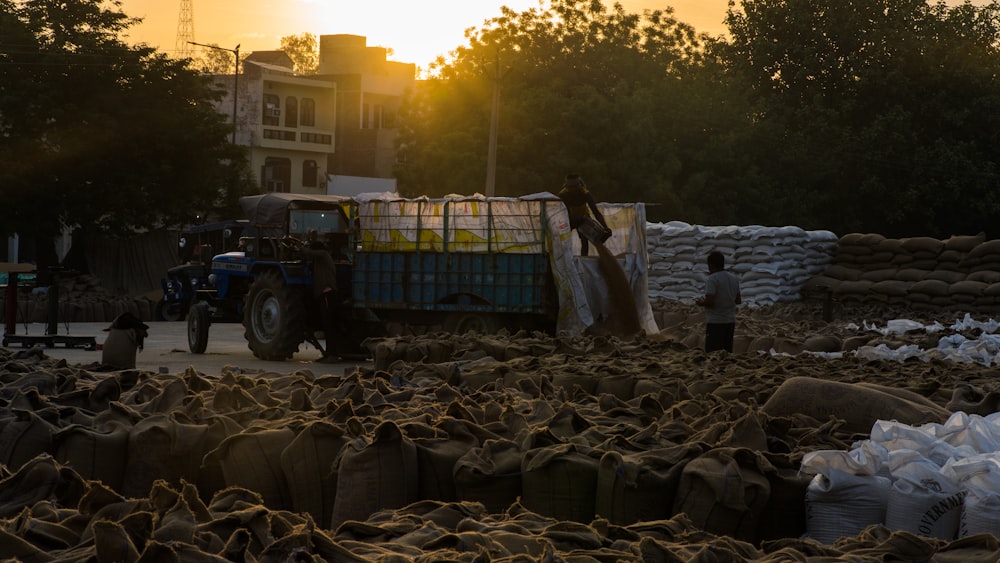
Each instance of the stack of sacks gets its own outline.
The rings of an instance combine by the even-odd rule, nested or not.
[[[956,412],[943,424],[932,423],[918,426],[880,420],[874,425],[869,439],[857,442],[849,452],[824,450],[807,453],[802,460],[802,472],[814,475],[806,494],[807,531],[810,537],[831,545],[840,537],[855,535],[868,526],[876,524],[922,536],[948,540],[984,533],[994,533],[1000,525],[1000,435],[1000,414],[982,416]]]
[[[726,259],[726,267],[740,278],[743,301],[750,306],[800,300],[800,290],[804,283],[824,272],[832,263],[837,237],[830,231],[806,231],[798,227],[728,226],[699,226],[676,221],[665,223],[647,223],[647,245],[649,249],[649,298],[689,302],[703,294],[705,279],[708,274],[706,260],[709,253],[715,250],[722,252]]]
[[[945,240],[923,237],[890,239],[877,234],[850,233],[839,239],[831,266],[821,275],[806,283],[804,289],[829,288],[840,302],[851,304],[889,304],[931,310],[975,307],[979,310],[1000,310],[1000,240],[987,241],[983,233],[970,236],[953,236]]]

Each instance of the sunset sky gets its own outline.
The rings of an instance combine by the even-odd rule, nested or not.
[[[241,52],[277,49],[283,36],[311,33],[317,36],[329,34],[350,34],[366,36],[368,45],[386,47],[393,51],[392,60],[413,63],[424,69],[438,55],[445,55],[456,47],[465,44],[464,31],[470,27],[480,27],[485,20],[499,15],[502,4],[519,11],[539,6],[536,0],[363,0],[192,0],[195,41],[233,49],[239,43]],[[143,18],[143,24],[132,28],[129,38],[132,42],[144,42],[168,52],[175,50],[181,0],[121,0],[122,11],[129,16]],[[628,12],[640,13],[644,10],[673,6],[678,19],[692,25],[699,31],[720,35],[725,29],[722,23],[728,0],[619,0]],[[614,4],[609,0],[604,5]]]

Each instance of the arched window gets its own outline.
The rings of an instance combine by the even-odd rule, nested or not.
[[[290,96],[286,98],[285,105],[285,120],[284,127],[296,128],[298,124],[298,105],[297,98]]]
[[[318,170],[316,161],[312,160],[305,160],[302,165],[302,183],[303,187],[316,187],[318,178]]]
[[[300,124],[303,126],[315,126],[315,101],[311,98],[302,98]]]

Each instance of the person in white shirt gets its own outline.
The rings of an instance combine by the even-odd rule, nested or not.
[[[707,258],[709,275],[706,281],[705,295],[697,299],[696,303],[706,309],[705,351],[710,352],[718,350],[733,352],[733,343],[735,330],[736,306],[742,303],[739,280],[735,275],[725,269],[725,258],[720,251],[712,251]]]

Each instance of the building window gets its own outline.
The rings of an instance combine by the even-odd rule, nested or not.
[[[298,126],[298,105],[297,98],[290,96],[286,98],[285,105],[285,127],[294,128]]]
[[[315,126],[315,101],[311,98],[302,98],[301,109],[300,124],[303,126]]]
[[[380,104],[372,104],[364,103],[362,107],[361,129],[379,129],[383,127],[383,113],[384,107]]]
[[[266,94],[263,96],[262,119],[262,125],[268,125],[275,126],[279,125],[279,120],[281,112],[280,105],[280,100],[278,96],[271,94]]]
[[[266,192],[289,192],[291,181],[291,161],[287,158],[283,158],[267,157],[262,168],[261,184],[265,189]]]
[[[302,183],[304,187],[317,187],[317,163],[313,160],[304,160],[302,167]]]
[[[272,129],[263,129],[262,136],[265,139],[271,139],[283,141],[296,141],[296,136],[295,132]]]
[[[302,132],[300,135],[301,142],[308,143],[328,145],[331,145],[333,141],[332,135],[316,133]]]

